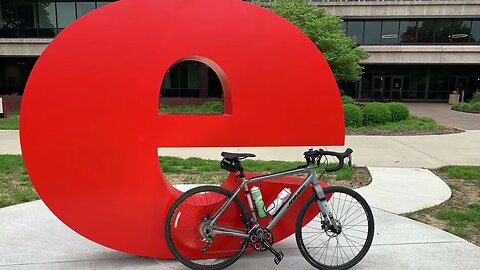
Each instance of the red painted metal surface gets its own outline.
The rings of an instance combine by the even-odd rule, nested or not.
[[[171,1],[149,0],[121,0],[85,15],[59,34],[38,60],[27,83],[21,110],[20,131],[23,155],[28,172],[38,193],[55,215],[76,232],[100,244],[129,253],[162,258],[172,258],[163,237],[163,226],[168,209],[180,193],[168,183],[161,171],[157,157],[157,147],[344,145],[343,111],[335,80],[324,58],[312,42],[289,22],[262,8],[237,0],[187,0]],[[225,115],[163,115],[158,113],[158,100],[162,79],[170,66],[179,61],[193,58],[209,65],[219,74],[225,94]],[[276,229],[275,236],[277,242],[295,231],[291,223],[299,212],[297,208],[288,213],[287,222]],[[266,183],[262,190],[267,204],[274,199],[281,188],[278,183]],[[228,180],[223,186],[233,188]],[[295,203],[301,205],[303,198]]]

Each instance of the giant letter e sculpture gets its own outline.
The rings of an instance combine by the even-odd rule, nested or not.
[[[108,247],[133,254],[161,258],[173,258],[164,239],[164,224],[167,213],[174,200],[182,194],[168,182],[159,167],[157,147],[281,146],[344,145],[343,112],[335,79],[325,59],[308,37],[286,20],[263,8],[238,0],[121,0],[87,14],[62,31],[51,43],[38,60],[28,80],[21,109],[20,131],[22,151],[26,167],[36,190],[50,210],[65,224],[86,238]],[[209,65],[219,76],[224,92],[225,112],[221,115],[159,115],[159,94],[163,77],[172,65],[185,60],[196,60]],[[293,218],[286,218],[275,229],[276,242],[292,234],[296,216],[302,203],[288,214]],[[282,187],[266,181],[272,191],[263,194],[265,200],[273,200]],[[231,190],[235,180],[230,176],[222,186]],[[299,183],[286,178],[285,184],[296,187]],[[305,201],[309,195],[298,199]]]

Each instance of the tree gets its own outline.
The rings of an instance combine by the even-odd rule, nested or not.
[[[342,19],[329,13],[324,9],[310,5],[308,1],[304,0],[277,0],[270,4],[261,4],[266,8],[285,18],[301,30],[313,41],[323,54],[328,62],[337,81],[356,81],[360,79],[362,75],[362,68],[359,64],[359,61],[368,58],[369,54],[364,49],[357,47],[356,40],[347,36],[342,28]]]

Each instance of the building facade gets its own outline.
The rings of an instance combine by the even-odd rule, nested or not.
[[[0,0],[0,96],[8,95],[6,99],[12,106],[13,110],[17,110],[29,75],[37,59],[52,40],[56,36],[75,20],[96,9],[116,1],[68,0]],[[171,98],[182,97],[208,98],[212,97],[221,98],[223,94],[222,86],[218,77],[214,71],[202,62],[186,61],[174,65],[164,77],[160,96]],[[169,100],[176,104],[174,99]]]
[[[344,20],[343,26],[346,34],[356,39],[357,43],[372,55],[361,63],[364,68],[364,75],[359,82],[340,82],[340,86],[347,94],[360,100],[384,99],[422,101],[446,101],[453,90],[464,92],[466,100],[480,88],[480,0],[311,0],[312,4],[326,9],[332,13],[341,16]],[[63,0],[0,0],[0,95],[22,95],[28,76],[39,56],[55,36],[76,19],[91,11],[115,1]],[[162,89],[162,95],[170,97],[219,97],[222,93],[221,86],[216,75],[212,70],[200,63],[183,63],[171,69],[166,76]]]
[[[453,90],[464,93],[465,99],[471,98],[472,94],[480,89],[480,0],[398,0],[392,1],[382,0],[356,1],[346,0],[324,0],[312,2],[343,18],[343,26],[348,36],[355,38],[358,44],[371,53],[370,57],[362,62],[364,73],[361,81],[340,84],[346,94],[361,100],[383,99],[422,101],[446,101]]]

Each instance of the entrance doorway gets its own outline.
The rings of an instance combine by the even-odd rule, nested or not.
[[[395,99],[402,101],[403,92],[404,78],[400,76],[393,76],[391,80],[391,91],[390,89],[389,97],[390,101],[391,101]]]
[[[465,96],[468,84],[468,77],[461,76],[457,76],[456,78],[455,76],[455,88],[461,95],[461,101],[463,101],[465,100]]]
[[[371,94],[371,101],[378,100],[383,101],[385,97],[391,100],[402,100],[404,81],[404,76],[378,75],[374,75],[373,78],[373,82]]]
[[[373,101],[377,99],[380,99],[382,102],[384,98],[384,94],[386,83],[386,76],[381,76],[375,75],[377,76],[373,76],[373,82],[371,94],[371,100]]]

